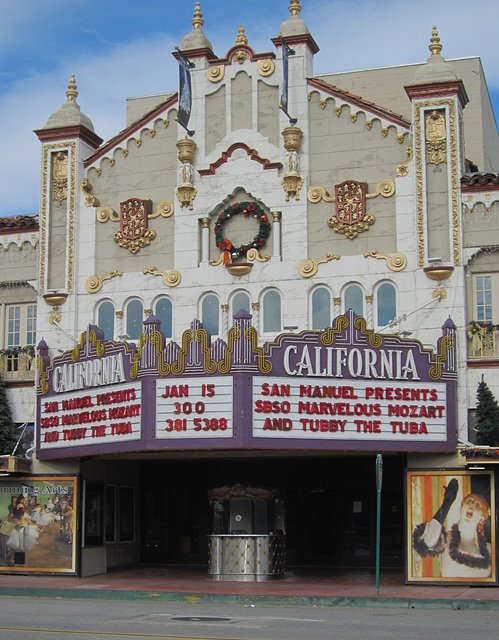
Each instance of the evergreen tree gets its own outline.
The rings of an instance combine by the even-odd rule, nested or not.
[[[487,445],[495,447],[499,447],[499,406],[497,401],[484,380],[482,375],[482,380],[479,385],[477,391],[477,405],[476,409],[477,423],[475,428],[476,434],[476,444],[481,445]]]
[[[0,375],[0,455],[11,454],[17,442],[17,435],[16,428],[13,422],[10,407],[7,398],[5,383],[2,377]]]
[[[0,455],[7,455],[12,453],[17,441],[17,435],[16,428],[12,420],[12,415],[7,397],[7,393],[5,390],[5,384],[4,379],[0,375]]]

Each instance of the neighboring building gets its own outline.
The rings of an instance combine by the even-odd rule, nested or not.
[[[0,375],[5,381],[8,401],[11,408],[13,420],[19,428],[20,443],[14,454],[25,453],[33,439],[35,415],[35,357],[37,300],[36,285],[38,273],[38,239],[39,231],[37,214],[12,217],[0,218],[0,270],[2,275],[0,281]]]
[[[472,431],[476,389],[482,376],[499,398],[497,329],[499,261],[499,177],[490,171],[499,166],[499,139],[479,58],[445,61],[435,28],[426,64],[314,77],[313,63],[318,47],[300,15],[299,0],[292,0],[289,16],[276,31],[275,52],[256,53],[241,29],[225,57],[217,58],[205,34],[199,5],[180,49],[193,66],[183,71],[192,93],[192,107],[175,93],[127,101],[127,127],[104,144],[78,106],[74,77],[69,84],[66,103],[36,132],[42,145],[38,295],[37,449],[32,468],[40,494],[26,510],[47,509],[47,495],[57,494],[60,534],[72,552],[55,551],[50,570],[90,574],[131,563],[208,564],[215,578],[234,579],[256,575],[253,566],[241,564],[254,533],[270,544],[264,562],[282,561],[284,536],[288,566],[373,567],[376,557],[376,504],[375,459],[383,453],[381,564],[406,569],[409,582],[441,581],[440,568],[412,540],[414,525],[430,519],[455,476],[460,482],[448,520],[458,521],[458,503],[470,492],[485,495],[493,511],[483,526],[491,558],[477,551],[479,566],[444,579],[496,583],[495,478],[490,455],[477,471]],[[13,554],[7,544],[5,571],[37,571],[36,545]],[[235,566],[224,566],[224,546],[229,539],[239,549]],[[290,48],[285,78],[282,38]]]

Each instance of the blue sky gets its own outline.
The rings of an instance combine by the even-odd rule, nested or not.
[[[77,100],[81,108],[93,121],[96,132],[106,140],[125,127],[125,101],[127,97],[177,91],[177,62],[170,54],[190,30],[196,0],[18,0],[0,0],[0,133],[2,144],[0,163],[0,217],[38,212],[39,203],[40,144],[32,131],[44,126],[50,114],[57,110],[66,99],[65,93],[71,72],[75,74],[79,95]],[[301,0],[301,16],[321,49],[314,61],[314,74],[425,61],[432,25],[437,25],[446,59],[480,55],[499,124],[499,50],[496,32],[499,19],[499,2],[492,0],[417,0],[409,5],[392,0]],[[258,52],[275,50],[270,38],[277,36],[280,25],[289,15],[289,0],[253,0],[247,3],[228,0],[200,0],[204,22],[203,31],[211,42],[216,55],[223,56],[233,44],[240,25],[244,26],[251,47]]]

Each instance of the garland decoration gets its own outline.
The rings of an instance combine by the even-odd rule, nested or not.
[[[20,354],[27,354],[29,358],[34,358],[35,354],[35,347],[33,346],[19,347],[9,347],[0,349],[0,356],[16,357]]]
[[[468,323],[467,332],[468,339],[471,340],[471,347],[473,351],[479,351],[482,345],[483,338],[488,334],[494,333],[499,327],[491,322],[473,320]]]
[[[270,234],[271,226],[265,213],[255,202],[241,202],[227,207],[218,217],[214,230],[217,247],[224,252],[223,263],[228,264],[233,260],[246,254],[252,248],[260,248],[264,246]],[[259,220],[259,230],[255,237],[249,242],[238,247],[234,247],[230,240],[224,237],[223,227],[226,220],[242,212],[245,217],[252,216]]]
[[[480,459],[487,458],[491,458],[495,460],[499,460],[499,448],[495,447],[481,446],[473,447],[475,446],[467,446],[459,448],[460,453],[467,458],[476,458]]]

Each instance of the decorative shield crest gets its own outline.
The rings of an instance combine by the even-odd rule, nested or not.
[[[366,214],[366,197],[367,183],[353,180],[348,180],[335,186],[335,197],[336,215],[330,218],[328,222],[329,226],[339,233],[345,234],[348,238],[353,239],[361,232],[365,230],[376,221],[374,217]]]
[[[156,233],[152,230],[148,230],[148,217],[151,213],[151,200],[144,200],[132,198],[124,202],[120,203],[120,224],[121,232],[114,234],[114,240],[121,246],[128,249],[135,254],[140,248],[149,244],[151,240],[156,237]]]
[[[366,183],[350,180],[335,186],[336,206],[336,216],[339,222],[348,225],[352,225],[362,221],[364,219],[366,206]]]

